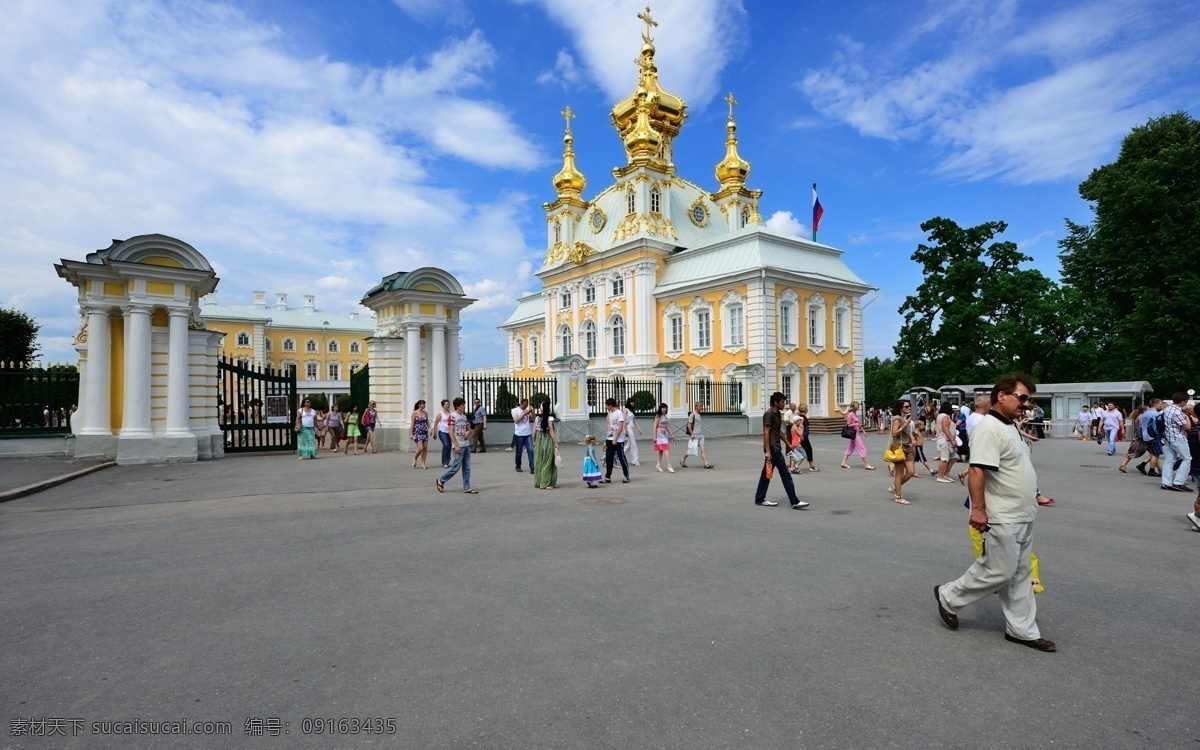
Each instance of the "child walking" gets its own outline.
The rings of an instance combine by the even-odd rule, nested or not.
[[[918,420],[915,424],[915,429],[913,435],[914,460],[923,464],[931,476],[935,476],[937,471],[929,466],[923,451],[924,439],[924,429],[925,425],[923,420]],[[919,478],[919,475],[914,474],[914,478]]]
[[[589,488],[596,488],[602,477],[602,472],[598,462],[595,447],[597,438],[593,435],[588,435],[585,439],[585,448],[583,460],[582,478]]]

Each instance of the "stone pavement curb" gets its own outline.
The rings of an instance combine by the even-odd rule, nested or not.
[[[98,471],[117,465],[115,461],[109,461],[100,464],[48,479],[26,486],[0,492],[0,503],[28,496],[51,488]]]

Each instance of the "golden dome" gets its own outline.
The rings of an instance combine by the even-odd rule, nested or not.
[[[631,160],[635,152],[629,149],[631,142],[639,147],[636,155],[644,157],[650,140],[656,142],[655,151],[650,156],[657,156],[661,146],[669,146],[671,139],[677,136],[686,117],[686,104],[678,97],[662,89],[658,82],[658,72],[654,62],[655,47],[649,33],[651,27],[658,25],[650,16],[650,11],[648,6],[645,12],[637,15],[647,24],[640,56],[635,62],[639,69],[638,84],[633,93],[617,103],[611,111],[612,122],[627,149]],[[646,131],[653,131],[653,137],[647,135]],[[644,105],[644,119],[641,111]]]
[[[733,115],[733,105],[737,103],[731,91],[725,100],[730,106],[729,118],[727,124],[726,154],[724,159],[716,165],[715,173],[718,180],[723,187],[736,187],[742,185],[748,176],[750,169],[750,164],[739,156],[737,150],[736,125]]]
[[[579,197],[586,185],[586,180],[583,174],[576,169],[574,161],[573,137],[569,121],[575,116],[568,106],[562,113],[567,122],[564,138],[563,169],[552,178],[552,185],[560,197]]]

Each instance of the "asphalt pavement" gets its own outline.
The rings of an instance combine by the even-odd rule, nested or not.
[[[1034,450],[1041,488],[1057,502],[1038,514],[1035,545],[1046,591],[1037,597],[1039,627],[1060,649],[1046,654],[1006,642],[997,597],[963,610],[959,631],[947,631],[937,615],[932,586],[957,578],[972,562],[963,488],[923,478],[907,485],[908,508],[891,502],[881,436],[867,436],[874,471],[836,466],[846,442],[836,436],[814,436],[820,472],[795,477],[809,511],[790,510],[777,477],[770,486],[774,509],[752,504],[762,445],[753,437],[709,441],[713,467],[657,473],[647,440],[631,481],[587,489],[579,479],[581,447],[565,446],[559,489],[540,492],[503,450],[472,456],[474,496],[455,477],[442,495],[433,487],[437,469],[412,469],[410,454],[233,457],[205,463],[111,468],[0,506],[0,700],[5,716],[0,748],[1082,748],[1200,747],[1194,661],[1200,609],[1200,537],[1185,518],[1194,496],[1159,490],[1155,480],[1125,473],[1093,443],[1048,439]],[[151,729],[197,728],[222,734],[150,734]]]

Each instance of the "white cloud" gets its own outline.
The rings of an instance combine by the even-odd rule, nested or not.
[[[747,15],[741,0],[663,0],[653,5],[652,16],[660,25],[651,32],[656,50],[655,58],[662,86],[694,106],[703,107],[717,94],[722,68],[741,51],[747,39]],[[646,4],[640,0],[516,0],[539,5],[572,35],[578,55],[592,78],[613,102],[632,92],[637,83],[637,73],[633,61],[638,55],[645,26],[637,17]]]
[[[582,70],[578,67],[570,53],[565,49],[561,49],[558,53],[554,68],[542,72],[536,79],[539,84],[559,84],[565,89],[577,89],[582,85],[584,76]]]
[[[877,49],[849,39],[841,40],[841,49],[824,68],[807,71],[798,85],[822,115],[848,124],[864,135],[898,141],[929,139],[945,154],[933,170],[950,178],[973,180],[993,178],[1024,184],[1079,178],[1113,152],[1115,145],[1131,127],[1165,108],[1155,93],[1175,79],[1194,78],[1200,22],[1184,21],[1165,34],[1150,31],[1155,19],[1173,14],[1168,0],[1155,1],[1133,14],[1114,0],[1100,0],[1035,16],[1040,9],[1008,1],[996,4],[959,3],[934,5],[892,47]],[[932,46],[927,35],[936,32],[938,43]]]
[[[802,223],[789,211],[780,210],[771,215],[765,222],[768,229],[783,234],[795,236],[804,236],[808,231],[803,223]]]
[[[1032,237],[1021,240],[1017,242],[1018,249],[1024,251],[1028,250],[1036,246],[1043,240],[1055,237],[1057,233],[1053,230],[1045,230]]]
[[[0,250],[8,266],[0,281],[0,301],[17,302],[43,324],[42,340],[60,348],[78,327],[70,289],[54,275],[52,264],[134,235],[159,231],[193,244],[218,268],[222,303],[248,302],[250,290],[264,287],[297,295],[320,291],[320,307],[340,311],[358,309],[360,295],[386,273],[434,264],[461,276],[477,267],[512,268],[537,254],[524,244],[520,227],[537,208],[525,194],[501,194],[477,204],[436,183],[434,165],[448,157],[482,167],[528,170],[547,161],[501,106],[473,95],[494,63],[495,53],[479,31],[448,42],[427,59],[409,60],[383,68],[347,64],[316,53],[301,53],[287,32],[228,5],[202,0],[181,4],[142,0],[82,4],[60,0],[24,0],[6,8],[6,44],[0,47],[0,161],[6,168],[0,187]],[[69,348],[52,354],[66,359]]]

